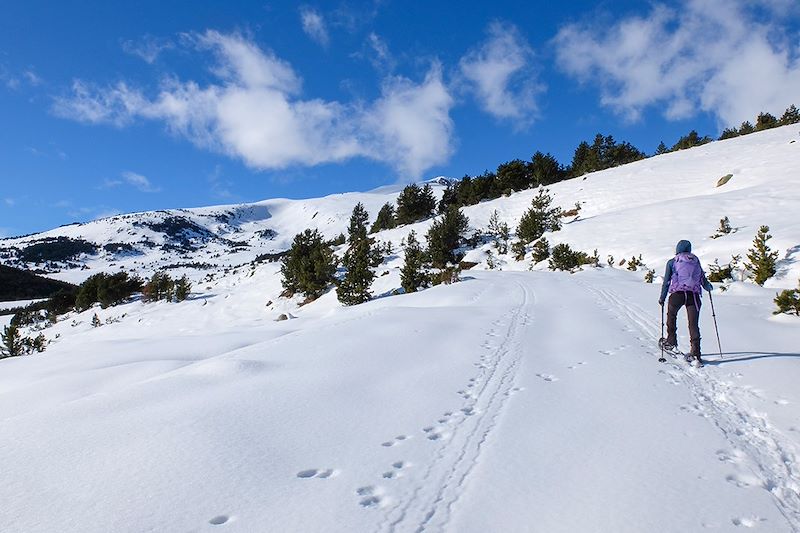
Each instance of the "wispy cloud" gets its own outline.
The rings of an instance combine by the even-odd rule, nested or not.
[[[23,89],[25,86],[30,87],[36,87],[42,85],[44,81],[36,72],[34,68],[30,67],[21,71],[12,71],[0,64],[0,82],[8,88],[15,91]]]
[[[564,72],[587,84],[600,86],[602,103],[632,121],[638,120],[645,109],[651,106],[663,109],[664,116],[670,119],[688,118],[700,110],[715,114],[722,125],[735,125],[764,111],[780,112],[800,95],[800,48],[796,34],[788,36],[785,15],[798,7],[784,0],[764,0],[753,2],[742,0],[682,0],[676,4],[654,4],[646,16],[630,16],[609,26],[592,21],[563,27],[554,40],[558,63]]]
[[[330,40],[326,24],[322,14],[318,11],[307,6],[300,9],[300,16],[303,29],[306,34],[313,40],[322,46],[326,48],[328,47]]]
[[[0,227],[0,238],[4,238],[11,237],[13,234],[11,228],[4,227]]]
[[[156,37],[148,34],[138,39],[126,40],[121,41],[121,46],[124,52],[138,57],[150,64],[154,63],[158,58],[162,51],[174,48],[175,44],[169,39]]]
[[[278,169],[293,165],[308,166],[363,157],[389,163],[406,178],[416,178],[430,166],[443,163],[452,151],[452,124],[449,114],[454,102],[442,79],[440,65],[433,64],[423,82],[417,83],[402,77],[389,78],[384,82],[381,96],[372,103],[345,103],[300,97],[301,80],[289,64],[240,35],[208,31],[191,39],[197,48],[211,51],[217,59],[211,71],[220,81],[203,86],[194,81],[181,81],[172,76],[163,81],[158,95],[152,98],[122,82],[101,88],[76,79],[71,95],[56,98],[52,111],[59,116],[89,123],[106,123],[121,127],[138,118],[163,121],[172,133],[186,138],[198,146],[241,158],[248,166],[258,169]]]
[[[100,186],[100,188],[105,189],[118,187],[126,184],[132,186],[142,192],[151,193],[160,192],[161,188],[153,185],[149,179],[145,176],[134,172],[126,171],[121,173],[120,179],[112,179],[106,178]]]
[[[532,49],[514,25],[494,22],[489,26],[487,39],[476,48],[468,52],[459,62],[460,72],[470,89],[474,93],[483,109],[498,119],[508,120],[521,129],[529,126],[535,119],[538,113],[537,97],[544,90],[544,86],[537,80],[532,64],[534,54]]]
[[[17,203],[16,199],[8,197],[7,197],[3,199],[3,203],[7,206],[10,207],[14,207]]]

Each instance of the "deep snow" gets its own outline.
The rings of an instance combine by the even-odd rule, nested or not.
[[[572,274],[556,273],[502,256],[496,259],[503,271],[483,271],[488,245],[467,254],[481,263],[458,283],[342,309],[332,291],[306,307],[282,298],[277,264],[240,265],[260,252],[281,250],[305,226],[317,226],[331,237],[344,230],[354,202],[364,201],[371,214],[398,194],[396,188],[303,201],[270,200],[250,206],[177,210],[210,224],[208,213],[245,212],[212,229],[259,245],[215,258],[228,245],[213,243],[185,259],[157,248],[129,258],[84,257],[89,270],[65,270],[54,277],[76,281],[96,271],[135,265],[143,275],[170,261],[217,260],[220,269],[187,272],[196,280],[191,300],[177,304],[137,302],[70,315],[43,333],[53,341],[43,355],[0,360],[0,531],[503,531],[737,531],[748,526],[771,532],[800,531],[800,319],[772,314],[776,289],[797,286],[800,247],[798,127],[792,126],[659,157],[552,186],[558,205],[586,202],[578,218],[547,239],[619,259],[639,254],[660,275],[677,239],[690,238],[704,264],[746,251],[760,224],[769,224],[780,255],[779,274],[763,288],[739,281],[713,293],[724,354],[720,358],[706,296],[701,321],[706,367],[698,371],[678,362],[658,363],[659,286],[643,283],[644,272],[605,267]],[[50,235],[78,235],[101,244],[129,237],[135,243],[146,231],[130,222],[153,212],[53,230]],[[464,209],[473,227],[484,227],[494,209],[513,227],[536,191],[527,191]],[[384,296],[399,286],[400,253],[380,267],[372,292]],[[719,239],[708,238],[726,214],[737,231]],[[397,245],[410,228],[406,226],[377,235]],[[278,234],[266,243],[255,239],[263,228]],[[688,346],[683,314],[679,320],[680,344]],[[719,176],[734,173],[729,185],[714,187]],[[108,324],[92,328],[93,313]],[[430,221],[410,226],[422,234]],[[280,313],[291,313],[292,320],[275,322]],[[24,240],[3,240],[3,246],[23,244]]]

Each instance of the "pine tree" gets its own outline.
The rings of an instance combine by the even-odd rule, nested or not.
[[[436,201],[431,186],[428,184],[421,188],[415,184],[410,184],[403,189],[397,199],[397,208],[395,218],[397,225],[402,225],[416,222],[430,217],[433,213],[436,207]]]
[[[173,279],[167,273],[161,272],[156,272],[144,286],[142,290],[142,297],[143,301],[148,302],[159,301],[164,300],[169,301],[173,300],[175,284]]]
[[[778,251],[771,251],[766,242],[773,237],[769,233],[769,227],[764,225],[760,227],[758,232],[753,242],[753,247],[748,252],[747,257],[749,262],[744,265],[752,274],[755,282],[759,285],[763,285],[767,279],[773,276],[776,272],[776,262],[778,255]]]
[[[346,273],[340,282],[336,290],[338,300],[345,305],[355,305],[371,300],[370,287],[375,276],[370,267],[370,241],[365,237],[352,242],[344,257],[343,264],[346,269]]]
[[[317,230],[308,229],[295,236],[291,249],[283,259],[281,269],[283,287],[292,293],[302,292],[313,298],[320,296],[333,280],[336,267],[332,251],[329,245],[323,241],[322,236]]]
[[[800,112],[796,106],[793,104],[786,109],[780,120],[780,125],[787,125],[800,123]]]
[[[428,243],[428,253],[434,267],[443,268],[449,263],[456,263],[460,260],[456,257],[455,250],[459,246],[468,227],[469,222],[467,217],[456,206],[451,206],[446,213],[434,221],[426,235]]]
[[[92,318],[91,323],[93,327],[99,327],[103,324],[96,313],[94,313]]]
[[[545,237],[541,237],[540,239],[535,242],[532,248],[532,260],[534,264],[547,259],[550,257],[550,252],[549,243]]]
[[[669,151],[663,140],[659,143],[659,144],[656,150],[656,155],[661,155],[666,153]]]
[[[755,130],[754,126],[748,121],[744,121],[741,125],[739,129],[739,135],[746,135],[754,132]]]
[[[24,346],[17,326],[12,324],[4,327],[3,333],[0,336],[3,346],[0,346],[0,358],[10,357],[23,355],[24,351]]]
[[[545,154],[538,150],[532,157],[531,162],[529,166],[530,170],[530,175],[533,186],[548,185],[555,183],[566,177],[566,173],[554,156],[549,153]]]
[[[351,244],[359,240],[366,239],[367,233],[367,229],[366,225],[369,219],[369,215],[364,206],[361,202],[357,203],[352,212],[348,228],[348,242]]]
[[[500,190],[504,193],[523,190],[529,188],[532,183],[529,166],[523,161],[516,159],[497,166],[496,176]]]
[[[756,131],[760,131],[773,128],[779,125],[778,119],[774,116],[769,113],[764,112],[759,114],[757,118],[755,127]]]
[[[719,140],[723,140],[737,137],[740,135],[739,131],[735,128],[725,128],[721,134],[719,138]]]
[[[416,233],[412,230],[407,236],[405,242],[405,257],[404,264],[401,270],[401,285],[406,293],[415,292],[429,283],[429,278],[424,270],[425,258],[425,254],[416,237]]]
[[[389,203],[385,203],[381,208],[378,213],[377,217],[370,229],[371,234],[380,231],[395,228],[395,210],[393,204]]]
[[[190,294],[192,285],[187,276],[185,275],[175,281],[174,292],[176,302],[180,302],[186,300]]]
[[[800,316],[800,282],[798,282],[798,289],[794,289],[784,290],[777,294],[774,301],[778,309],[774,314],[789,313],[793,313],[796,315]]]
[[[531,206],[523,215],[520,220],[517,230],[517,236],[521,239],[523,243],[529,243],[540,238],[545,232],[552,231],[558,231],[561,227],[560,214],[561,216],[561,209],[557,207],[551,208],[552,199],[547,189],[540,189],[536,197],[533,198]]]
[[[503,254],[507,253],[508,247],[508,241],[510,237],[510,232],[507,222],[499,222],[499,216],[497,210],[494,210],[490,218],[488,226],[488,231],[495,242],[495,246],[497,249],[499,254]]]

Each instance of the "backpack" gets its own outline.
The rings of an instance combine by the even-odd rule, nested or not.
[[[702,268],[698,258],[693,254],[688,252],[684,252],[676,255],[673,261],[672,274],[669,289],[669,293],[687,291],[699,294],[702,292]]]

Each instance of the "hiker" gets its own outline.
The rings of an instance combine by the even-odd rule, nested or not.
[[[662,340],[664,349],[675,354],[677,347],[676,322],[677,314],[681,307],[686,306],[691,347],[687,360],[693,359],[698,365],[702,365],[700,343],[699,315],[702,302],[702,288],[710,292],[714,288],[707,279],[698,259],[691,251],[691,243],[686,240],[680,240],[676,247],[676,256],[667,262],[659,303],[663,307],[669,292],[669,299],[667,305],[667,338]]]

